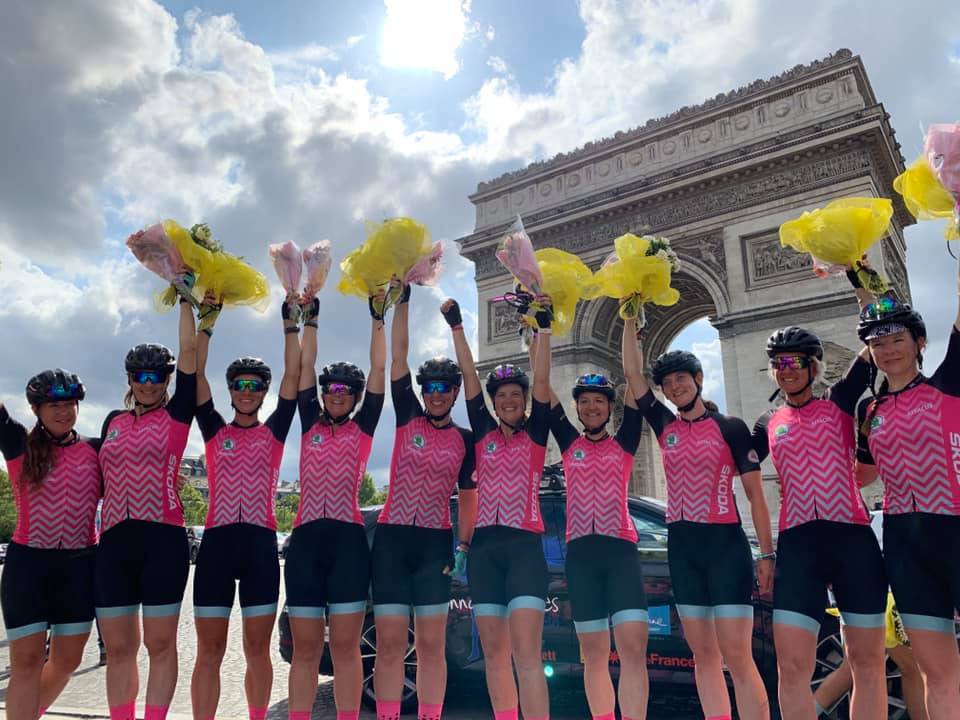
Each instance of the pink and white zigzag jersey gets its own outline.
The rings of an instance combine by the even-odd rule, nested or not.
[[[945,359],[931,379],[920,376],[903,390],[893,393],[882,393],[877,400],[867,399],[860,406],[861,431],[858,458],[863,463],[876,465],[884,484],[884,513],[891,514],[921,512],[960,516],[960,333],[955,329],[951,336]],[[863,436],[863,420],[869,424],[869,436]]]
[[[397,419],[397,427],[391,463],[390,483],[385,506],[379,517],[378,523],[408,525],[445,530],[451,527],[450,510],[450,498],[456,485],[465,490],[475,488],[474,451],[472,433],[452,423],[440,428],[434,426],[426,416],[412,388],[411,377],[407,375],[391,383],[392,397]]]
[[[27,429],[10,418],[5,408],[0,405],[0,448],[5,459],[17,510],[17,521],[12,540],[17,543],[38,549],[81,549],[97,544],[95,522],[102,482],[97,453],[98,440],[77,437],[75,441],[67,445],[54,447],[52,471],[38,484],[26,481],[21,476],[25,456]]]
[[[322,518],[362,524],[358,498],[359,490],[371,450],[374,432],[383,406],[384,395],[367,392],[362,404],[355,417],[340,425],[332,425],[321,416],[317,386],[299,392],[298,400],[302,429],[300,464],[300,503],[294,527]]]
[[[247,523],[276,530],[275,499],[285,440],[297,408],[297,400],[280,398],[276,409],[263,424],[245,427],[225,422],[210,400],[197,408],[197,418],[205,443],[210,499],[206,522],[207,528],[238,523]]]
[[[195,408],[196,376],[177,371],[176,393],[167,405],[138,416],[132,411],[116,411],[110,414],[104,424],[100,454],[101,469],[104,477],[104,496],[101,514],[101,532],[105,532],[118,523],[128,519],[147,521],[183,526],[183,507],[177,491],[177,478]]]
[[[566,510],[566,541],[590,535],[606,535],[636,543],[638,538],[635,526],[629,513],[627,499],[634,457],[639,444],[642,428],[642,416],[637,409],[625,405],[623,421],[615,436],[607,435],[603,440],[595,441],[578,432],[567,418],[561,405],[557,404],[551,410],[551,429],[561,449],[567,497]]]
[[[691,422],[677,417],[655,398],[651,389],[637,404],[658,438],[665,471],[667,488],[667,522],[686,521],[721,524],[739,523],[740,519],[733,492],[734,476],[760,469],[757,453],[752,447],[750,432],[741,419],[709,411]]]
[[[482,393],[467,401],[468,414],[475,439],[478,497],[478,513],[476,527],[500,525],[542,534],[544,528],[539,504],[539,490],[546,452],[546,445],[549,432],[549,404],[533,401],[531,413],[524,427],[514,432],[510,438],[506,437],[488,411]]]
[[[787,405],[771,410],[758,420],[753,432],[754,446],[761,460],[770,454],[779,477],[782,495],[779,519],[780,531],[818,519],[859,524],[869,524],[869,514],[858,488],[855,475],[856,437],[854,418],[857,401],[869,382],[869,364],[858,360],[851,366],[846,375],[831,388],[828,398],[814,398],[800,407]]]

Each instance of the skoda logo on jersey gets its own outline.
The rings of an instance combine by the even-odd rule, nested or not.
[[[223,441],[222,446],[223,450],[230,451],[235,448],[235,442],[231,439],[228,438]]]
[[[782,437],[788,434],[789,430],[789,426],[782,424],[776,427],[773,434],[777,437]]]
[[[422,449],[425,445],[425,439],[421,434],[417,434],[412,437],[412,443],[415,448]]]
[[[109,431],[106,437],[106,440],[113,440],[119,437],[120,431],[114,428]]]
[[[485,449],[487,454],[491,454],[495,452],[497,448],[497,444],[492,441],[487,444]]]
[[[586,458],[586,452],[582,449],[576,449],[573,453],[573,458],[576,460],[581,461]]]
[[[674,447],[678,444],[679,440],[679,436],[675,433],[671,433],[666,436],[666,445],[669,447]]]
[[[881,427],[883,423],[883,416],[876,416],[871,419],[870,426],[871,431],[877,429]]]
[[[317,445],[321,444],[323,442],[323,438],[322,434],[318,433],[312,436],[311,441],[312,444]]]

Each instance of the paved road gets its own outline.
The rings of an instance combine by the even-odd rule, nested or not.
[[[98,666],[98,651],[95,639],[91,639],[87,646],[82,664],[49,714],[76,717],[107,717],[104,683],[105,669]],[[242,650],[240,612],[237,606],[231,616],[230,633],[222,674],[222,692],[217,714],[218,720],[247,719],[247,710],[243,687],[244,661]],[[171,709],[174,720],[188,717],[191,711],[189,691],[190,677],[195,657],[195,640],[192,617],[192,586],[193,574],[192,568],[180,623],[179,649],[180,678]],[[448,720],[472,720],[491,717],[485,690],[479,677],[477,683],[457,683],[449,688],[444,718]],[[577,682],[551,685],[551,717],[555,720],[580,720],[590,717],[581,686]],[[287,680],[288,666],[278,654],[275,633],[273,644],[275,675],[268,716],[269,720],[287,720]],[[651,704],[649,720],[683,720],[702,717],[695,704],[686,699],[657,696]],[[333,720],[335,716],[332,694],[332,678],[322,676],[313,715],[314,720]],[[143,700],[147,668],[146,652],[141,650],[140,660],[141,680],[140,704]],[[8,650],[5,641],[0,648],[0,670],[8,666]],[[6,697],[6,678],[0,680],[0,704]],[[374,713],[363,712],[362,719],[374,718]]]

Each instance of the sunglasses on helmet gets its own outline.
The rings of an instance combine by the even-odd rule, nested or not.
[[[799,370],[808,368],[812,362],[811,358],[805,355],[782,355],[770,359],[770,367],[777,371],[784,370]]]
[[[80,385],[77,383],[71,383],[67,384],[55,384],[50,387],[46,394],[49,399],[57,400],[76,399],[80,394]]]
[[[155,385],[163,383],[167,379],[167,374],[160,371],[150,370],[137,370],[131,374],[134,382],[140,384],[150,383]]]
[[[592,373],[581,376],[577,381],[577,385],[583,387],[583,386],[592,387],[609,387],[611,383],[606,376],[598,373]]]
[[[518,377],[521,371],[517,367],[510,365],[505,366],[498,366],[494,371],[494,376],[498,379],[508,379]]]
[[[866,305],[861,312],[861,319],[877,321],[885,317],[902,309],[900,305],[893,298],[887,297],[883,297],[877,301]]]
[[[427,381],[422,385],[422,394],[431,394],[433,393],[444,394],[451,392],[453,388],[453,384],[448,381],[433,380]]]
[[[341,383],[327,383],[323,385],[322,392],[324,394],[332,395],[345,394],[352,394],[353,390],[351,386]]]
[[[259,379],[236,379],[231,382],[230,387],[233,391],[240,392],[261,392],[267,389],[266,383]]]

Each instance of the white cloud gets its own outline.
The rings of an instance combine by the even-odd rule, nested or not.
[[[490,56],[487,60],[487,66],[491,68],[495,72],[502,75],[505,75],[509,73],[509,69],[505,60],[498,56]]]
[[[365,39],[365,35],[355,35],[347,38],[346,43],[347,47],[353,47],[355,46]]]
[[[384,66],[392,68],[423,69],[441,73],[446,80],[456,75],[460,68],[457,52],[463,41],[468,29],[469,4],[456,0],[385,0],[386,13],[380,59]]]

